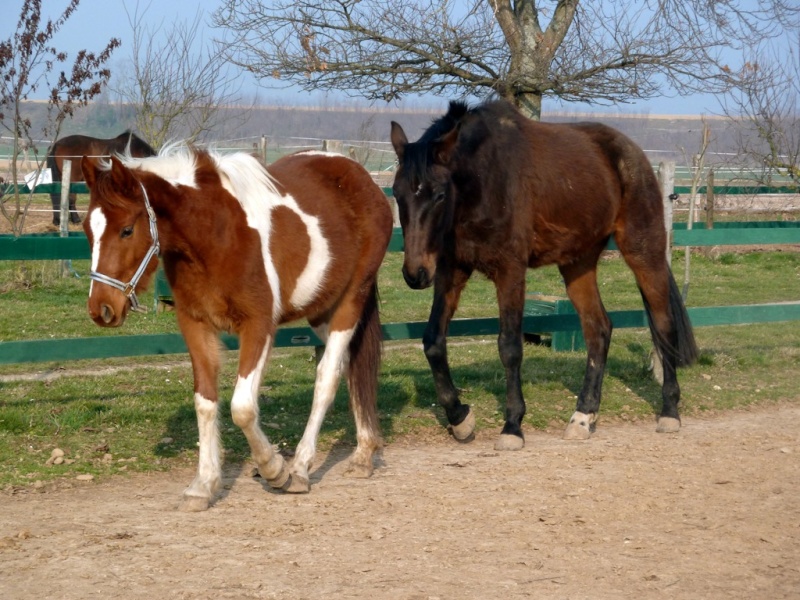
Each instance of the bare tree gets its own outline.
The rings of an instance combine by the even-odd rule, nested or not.
[[[755,167],[760,183],[769,184],[775,174],[788,177],[800,187],[800,31],[797,35],[787,46],[764,48],[755,51],[751,60],[745,63],[739,77],[739,83],[733,93],[723,101],[723,110],[736,126],[739,152],[738,160],[741,166]]]
[[[84,50],[80,51],[70,65],[68,55],[53,47],[53,38],[78,7],[80,0],[71,0],[58,19],[42,21],[42,0],[24,0],[14,36],[0,42],[0,128],[9,134],[13,142],[9,168],[9,180],[12,185],[19,180],[18,159],[23,155],[30,159],[32,153],[36,164],[37,178],[44,164],[44,153],[39,152],[40,146],[56,139],[65,119],[72,116],[77,108],[84,106],[101,92],[111,73],[104,65],[121,42],[113,37],[99,54]],[[9,222],[15,235],[21,235],[33,193],[23,195],[18,188],[12,187],[13,191],[0,201],[0,211]],[[31,117],[24,111],[31,106],[26,101],[42,91],[47,93],[47,119],[40,131],[35,131]]]
[[[147,8],[141,11],[138,2],[132,11],[126,10],[132,33],[132,48],[130,69],[112,82],[111,88],[123,101],[136,106],[135,128],[156,149],[169,140],[182,139],[193,142],[204,138],[218,122],[220,107],[239,101],[240,79],[230,72],[223,57],[213,44],[204,44],[201,34],[202,16],[199,9],[192,21],[181,21],[170,24],[169,30],[144,26],[144,18]]]
[[[216,26],[233,34],[228,48],[231,60],[266,82],[299,86],[305,90],[341,91],[370,99],[391,101],[410,94],[429,93],[451,96],[485,96],[494,93],[511,100],[533,119],[540,116],[542,98],[547,95],[570,101],[611,104],[671,94],[728,90],[734,69],[728,64],[730,51],[740,50],[754,40],[771,38],[800,12],[796,2],[788,0],[761,0],[744,6],[741,0],[516,0],[409,0],[401,3],[390,0],[273,0],[225,0],[212,19]]]

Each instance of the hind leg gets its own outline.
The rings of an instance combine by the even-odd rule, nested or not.
[[[597,285],[596,268],[598,253],[583,261],[559,267],[565,281],[567,293],[579,316],[587,348],[587,360],[583,384],[579,394],[576,409],[564,433],[564,439],[588,439],[594,428],[600,406],[603,380],[612,330],[612,324],[603,306]]]
[[[76,194],[69,194],[69,212],[70,222],[74,224],[80,224],[81,220],[77,210],[76,204],[77,196]]]
[[[654,365],[660,365],[660,374],[654,369],[654,375],[659,376],[662,389],[662,406],[656,430],[661,433],[673,433],[679,431],[681,425],[678,407],[680,399],[680,389],[677,379],[677,349],[679,345],[678,335],[671,312],[670,302],[671,286],[670,281],[672,277],[665,264],[663,271],[654,273],[640,270],[641,276],[637,273],[637,280],[647,313],[654,345]]]
[[[681,425],[678,408],[680,393],[676,370],[679,363],[689,364],[694,361],[697,352],[687,315],[678,289],[663,253],[659,252],[649,254],[632,252],[624,242],[620,247],[628,265],[633,271],[642,296],[654,345],[654,374],[662,387],[662,408],[658,418],[657,431],[663,433],[671,433],[679,431]]]
[[[56,226],[60,226],[60,206],[61,202],[60,198],[60,194],[50,194],[51,201],[53,213],[52,220],[52,224]]]
[[[367,478],[371,476],[374,470],[374,457],[381,447],[381,442],[377,417],[377,412],[374,406],[375,398],[371,400],[363,396],[363,392],[352,379],[348,379],[348,387],[350,399],[350,407],[355,420],[356,428],[357,447],[350,459],[350,463],[346,474],[351,477],[362,478]]]
[[[291,481],[286,490],[292,493],[307,493],[310,489],[308,469],[315,455],[317,440],[324,417],[334,400],[343,370],[349,360],[349,344],[354,332],[354,328],[346,330],[331,331],[327,336],[325,349],[316,371],[316,377],[311,412],[302,438],[297,447],[294,459],[291,466]],[[321,337],[325,337],[321,328],[316,328]]]
[[[374,468],[374,458],[382,447],[377,408],[378,381],[382,346],[382,334],[377,304],[377,287],[375,286],[362,315],[359,327],[351,341],[350,346],[347,382],[351,411],[354,417],[356,428],[357,447],[351,458],[347,476],[365,478],[372,475]]]

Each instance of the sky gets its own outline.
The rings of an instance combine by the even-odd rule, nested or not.
[[[124,63],[130,55],[131,30],[125,8],[132,14],[137,6],[136,0],[81,0],[80,5],[54,39],[54,45],[73,56],[81,49],[100,51],[113,36],[122,41],[122,46],[115,51],[109,65],[113,74],[114,66]],[[586,104],[561,104],[545,99],[544,111],[589,112],[616,112],[640,114],[714,114],[719,112],[719,105],[712,95],[694,95],[685,98],[675,97],[665,97],[614,106],[593,107]],[[144,21],[150,25],[167,27],[177,21],[192,21],[199,9],[204,22],[209,22],[211,13],[220,5],[220,0],[139,0],[139,12],[145,10]],[[257,83],[252,81],[252,89],[265,104],[292,102],[292,96],[285,91],[259,90]],[[0,21],[0,39],[5,39],[14,34],[17,18],[7,18]],[[50,17],[55,18],[66,4],[66,0],[43,0],[45,10],[52,10]],[[23,0],[3,0],[6,15],[17,15]],[[446,108],[447,99],[439,96],[421,100],[426,106]],[[303,94],[304,105],[324,100],[324,96],[316,98]],[[340,100],[328,96],[327,104],[345,103],[352,101],[343,96]],[[218,33],[209,27],[205,35],[208,40]]]

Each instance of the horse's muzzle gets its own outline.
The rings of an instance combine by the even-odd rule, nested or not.
[[[419,267],[415,273],[410,273],[404,265],[402,271],[404,279],[410,288],[419,290],[427,288],[431,285],[433,280],[427,269],[423,267]]]
[[[124,308],[120,311],[115,310],[114,307],[106,303],[102,303],[95,309],[90,303],[89,311],[89,315],[96,324],[102,327],[118,327],[123,324],[127,316]]]

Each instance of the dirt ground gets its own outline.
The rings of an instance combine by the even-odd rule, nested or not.
[[[182,491],[194,474],[189,471],[119,477],[103,482],[72,482],[57,490],[0,495],[0,586],[3,598],[159,598],[398,599],[408,600],[552,598],[566,599],[673,598],[800,598],[800,460],[799,406],[786,405],[686,419],[679,435],[657,435],[652,424],[601,424],[590,442],[565,442],[554,432],[530,432],[523,451],[501,454],[493,450],[493,434],[481,433],[472,444],[460,445],[444,437],[432,445],[406,440],[386,446],[382,465],[369,481],[344,478],[346,451],[333,451],[317,460],[310,495],[293,496],[268,491],[247,465],[228,465],[224,493],[207,513],[185,513],[175,510]]]

